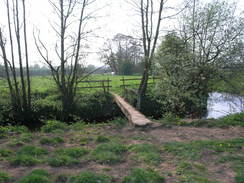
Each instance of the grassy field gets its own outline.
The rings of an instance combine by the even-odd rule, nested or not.
[[[0,128],[0,183],[99,183],[176,183],[244,183],[244,129],[235,127],[227,128],[208,128],[176,126],[156,128],[136,129],[128,125],[124,119],[117,119],[108,124],[92,125],[86,125],[82,123],[77,123],[69,126],[60,122],[50,121],[43,127],[40,132],[29,132],[26,128],[16,127]]]
[[[141,76],[122,76],[116,75],[118,76],[106,75],[92,75],[87,78],[83,80],[85,81],[98,80],[111,80],[110,85],[112,86],[110,90],[117,93],[121,93],[122,91],[121,84],[122,86],[123,82],[119,80],[123,79],[128,79],[141,78]],[[46,93],[52,91],[56,89],[55,83],[54,82],[50,76],[45,76],[47,77],[33,77],[31,78],[32,90],[34,93]],[[79,87],[88,87],[101,86],[101,83],[81,83],[80,82]],[[89,89],[84,89],[80,88],[78,91],[81,93],[89,93],[101,90],[103,90],[102,88],[96,89],[95,88]],[[7,93],[7,84],[4,80],[0,80],[0,89],[3,93]],[[140,83],[139,79],[134,81],[133,80],[131,81],[126,81],[125,85],[135,85]],[[149,81],[151,84],[153,81],[151,78]],[[139,86],[133,86],[137,88]]]

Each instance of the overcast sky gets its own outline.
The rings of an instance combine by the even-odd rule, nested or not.
[[[92,10],[99,9],[96,14],[97,18],[91,21],[87,28],[95,30],[93,35],[89,39],[89,52],[92,52],[87,58],[87,64],[102,65],[102,64],[99,60],[99,56],[97,53],[102,47],[105,40],[111,38],[118,33],[126,34],[134,36],[140,36],[140,30],[138,26],[140,20],[136,13],[132,8],[130,4],[126,2],[131,0],[97,0],[96,3],[91,6]],[[54,46],[55,34],[50,26],[50,22],[55,21],[55,17],[53,13],[53,10],[49,4],[48,0],[26,0],[28,12],[27,14],[28,28],[28,39],[30,52],[31,64],[38,63],[41,59],[36,50],[33,40],[33,30],[40,29],[41,33],[41,37],[45,42],[49,44],[50,48]],[[6,25],[6,12],[4,2],[6,0],[0,0],[0,26]],[[168,6],[179,7],[184,0],[168,0],[169,3]],[[162,29],[173,29],[173,21],[171,20],[163,23]],[[239,11],[244,8],[244,1],[238,1],[238,5]],[[7,31],[6,26],[4,31]],[[201,0],[204,1],[209,1],[207,0]]]

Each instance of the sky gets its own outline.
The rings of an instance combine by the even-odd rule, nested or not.
[[[97,0],[94,4],[93,3],[88,11],[89,12],[96,10],[95,19],[90,20],[87,26],[87,30],[91,30],[94,32],[88,37],[89,49],[86,50],[90,53],[89,54],[86,59],[86,63],[98,66],[104,65],[100,61],[98,52],[103,48],[103,45],[106,40],[111,38],[118,33],[135,36],[136,37],[141,35],[140,26],[140,18],[130,4],[130,0]],[[33,39],[33,31],[36,35],[38,30],[40,30],[40,37],[48,46],[49,50],[54,50],[56,38],[56,36],[53,30],[50,25],[52,22],[52,24],[57,20],[52,8],[48,0],[26,0],[27,8],[28,36],[29,50],[31,63],[32,65],[36,63],[40,64],[41,58],[36,49]],[[0,24],[7,32],[6,23],[6,11],[4,1],[6,0],[0,0]],[[174,28],[175,20],[168,20],[162,23],[162,30],[169,30]],[[174,7],[181,7],[183,0],[168,0],[167,6]],[[243,10],[244,5],[244,1],[239,1],[238,7]],[[208,0],[201,0],[206,1]]]

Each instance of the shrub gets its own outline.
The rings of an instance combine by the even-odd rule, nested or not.
[[[0,183],[6,183],[10,182],[10,177],[7,173],[0,171]]]
[[[130,175],[129,175],[125,177],[123,182],[126,183],[163,183],[165,182],[164,177],[160,176],[158,172],[151,170],[147,170],[136,168],[131,171]]]
[[[83,156],[89,152],[88,150],[82,147],[74,147],[72,148],[60,149],[56,151],[56,154],[61,155],[65,155],[69,156],[73,158],[79,158]]]
[[[16,182],[19,183],[50,183],[48,171],[47,173],[45,170],[37,169],[35,170],[33,170],[29,175],[25,176],[18,181]]]
[[[86,171],[81,173],[77,176],[75,176],[71,177],[69,181],[67,182],[70,183],[112,183],[112,178],[108,176],[103,174],[99,174],[88,171]]]
[[[51,133],[55,131],[56,130],[63,130],[67,129],[68,126],[64,123],[60,122],[61,121],[50,120],[49,122],[48,120],[44,126],[42,126],[41,131],[47,133]]]
[[[98,145],[96,149],[92,152],[92,158],[98,162],[101,163],[113,164],[119,162],[123,161],[124,157],[123,156],[126,151],[127,151],[127,147],[123,145],[115,143],[106,143]]]
[[[119,109],[115,103],[111,94],[102,92],[95,92],[97,93],[87,94],[81,98],[79,99],[81,100],[77,101],[75,109],[74,114],[75,115],[86,121],[92,122],[90,121],[103,122],[118,116],[122,115]]]

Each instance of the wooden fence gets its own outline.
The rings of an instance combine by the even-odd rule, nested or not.
[[[87,86],[79,87],[77,88],[84,89],[90,89],[97,88],[101,88],[105,91],[103,92],[109,92],[109,91],[112,86],[110,84],[111,80],[107,79],[108,80],[92,80],[82,81],[79,83],[89,83],[87,84],[92,83],[99,83],[99,86],[98,84],[95,86]]]
[[[77,87],[80,89],[97,89],[101,88],[105,91],[103,92],[109,92],[111,87],[113,87],[111,83],[113,81],[108,78],[107,80],[90,80],[82,81],[79,83],[88,84],[97,84],[94,86],[83,86]],[[124,89],[125,90],[128,88],[126,87],[135,86],[139,86],[140,84],[139,82],[137,83],[129,83],[130,81],[141,81],[142,78],[129,78],[127,79],[123,77],[123,78],[119,80],[123,83],[117,87],[119,87]],[[147,84],[150,85],[155,84],[156,80],[160,79],[157,77],[151,77],[149,78],[150,82]]]

